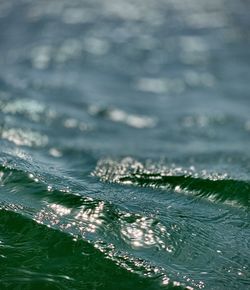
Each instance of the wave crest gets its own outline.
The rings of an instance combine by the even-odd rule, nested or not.
[[[149,187],[167,189],[177,192],[189,193],[195,196],[205,197],[213,201],[217,201],[249,207],[250,193],[250,183],[247,181],[233,179],[229,178],[227,174],[209,173],[205,170],[198,172],[192,167],[187,169],[175,166],[169,167],[159,164],[155,164],[148,162],[144,164],[136,160],[127,157],[119,161],[108,159],[104,159],[99,161],[96,168],[92,174],[107,182],[113,182],[123,184],[130,184],[145,187]]]

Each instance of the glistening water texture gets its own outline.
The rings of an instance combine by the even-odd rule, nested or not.
[[[249,261],[250,257],[250,150],[250,2],[241,0],[132,0],[42,0],[0,0],[0,289],[100,289],[104,290],[143,289],[194,289],[241,290],[250,289]]]

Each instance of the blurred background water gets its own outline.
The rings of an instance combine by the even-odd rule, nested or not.
[[[249,207],[250,185],[250,48],[250,2],[242,0],[184,0],[133,0],[72,0],[0,0],[0,289],[250,289],[249,261],[250,239]]]

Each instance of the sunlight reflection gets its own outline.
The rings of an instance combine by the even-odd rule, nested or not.
[[[75,231],[79,234],[83,235],[88,232],[93,233],[102,225],[103,221],[105,203],[102,201],[93,204],[90,199],[90,203],[86,205],[82,205],[81,208],[76,211],[69,207],[59,204],[55,203],[49,204],[45,208],[41,210],[37,213],[36,218],[37,222],[52,225],[57,225],[61,227],[59,228],[66,229],[71,229],[70,232]],[[51,191],[51,188],[48,188],[48,191]]]
[[[22,98],[15,100],[11,101],[7,100],[1,103],[1,100],[0,103],[0,110],[7,114],[15,115],[19,115],[19,114],[23,115],[27,117],[31,120],[35,122],[38,122],[45,119],[51,119],[55,117],[56,116],[56,112],[49,108],[43,103],[32,99],[26,98]]]
[[[78,222],[82,230],[85,231],[94,233],[97,229],[103,223],[102,214],[103,216],[104,206],[105,205],[103,201],[101,201],[93,208],[88,208],[84,207],[76,214],[75,219],[79,221]]]
[[[59,216],[62,216],[67,215],[71,213],[71,209],[68,208],[64,206],[54,203],[53,205],[52,203],[49,207],[55,211]]]
[[[126,221],[128,217],[127,215],[125,219],[121,219],[121,234],[122,238],[134,248],[145,247],[158,246],[166,251],[171,253],[174,248],[170,245],[166,245],[165,241],[161,237],[165,236],[169,236],[169,234],[164,226],[159,223],[156,223],[154,219],[149,218],[145,217],[138,217],[134,222],[130,223]]]
[[[48,137],[45,135],[41,135],[40,133],[29,130],[11,128],[9,129],[5,129],[2,133],[2,138],[7,140],[19,146],[26,146],[30,147],[37,146],[45,146],[48,142]]]
[[[157,122],[158,121],[154,118],[148,116],[144,116],[140,115],[130,114],[122,110],[115,108],[106,108],[108,109],[97,107],[99,106],[92,105],[94,106],[90,106],[89,110],[90,114],[91,114],[106,118],[114,122],[122,123],[127,125],[138,129],[147,128],[151,128],[155,126]]]

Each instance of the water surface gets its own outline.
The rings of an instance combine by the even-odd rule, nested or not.
[[[250,239],[249,207],[250,185],[250,98],[250,34],[249,1],[230,0],[193,1],[149,0],[124,1],[76,0],[72,1],[4,0],[0,2],[0,271],[0,289],[235,289],[250,289],[249,265]]]

